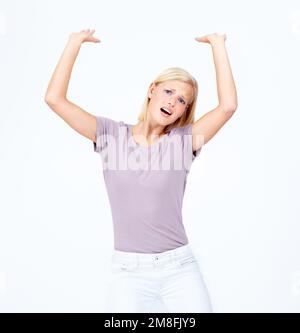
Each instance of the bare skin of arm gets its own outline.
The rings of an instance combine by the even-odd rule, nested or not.
[[[89,30],[83,30],[78,33],[71,33],[66,46],[53,73],[46,92],[44,99],[47,105],[71,127],[80,134],[95,142],[96,142],[96,117],[82,108],[68,100],[67,95],[67,91],[73,67],[81,46],[85,42],[91,42],[98,43],[101,41],[93,36],[94,30],[87,29]]]
[[[215,33],[204,36],[195,38],[199,42],[211,44],[212,49],[216,72],[217,87],[219,103],[214,109],[206,113],[196,121],[194,122],[192,127],[193,143],[193,150],[196,150],[208,142],[226,123],[232,116],[237,109],[238,101],[236,88],[227,52],[225,45],[226,35],[220,35]]]

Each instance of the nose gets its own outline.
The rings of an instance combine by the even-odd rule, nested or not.
[[[174,102],[173,101],[169,101],[168,103],[170,106],[171,104],[173,108],[174,106]]]

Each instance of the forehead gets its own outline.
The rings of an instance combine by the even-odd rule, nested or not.
[[[162,88],[168,88],[174,90],[172,91],[183,97],[187,99],[191,98],[193,95],[193,89],[191,85],[185,82],[175,80],[172,80],[164,82],[161,85]]]

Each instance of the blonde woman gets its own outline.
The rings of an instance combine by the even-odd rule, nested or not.
[[[203,147],[231,117],[237,108],[237,94],[225,46],[226,35],[212,34],[196,38],[197,42],[211,44],[216,71],[219,104],[215,108],[194,121],[198,89],[198,84],[194,77],[183,68],[173,67],[163,70],[149,86],[141,112],[135,125],[102,116],[90,114],[67,99],[66,95],[72,68],[82,43],[89,42],[99,43],[101,41],[93,36],[95,30],[87,29],[71,35],[51,79],[45,97],[47,105],[76,131],[93,142],[94,151],[100,154],[103,165],[103,173],[111,208],[114,231],[114,248],[112,254],[112,277],[107,302],[107,312],[156,312],[155,304],[158,299],[164,304],[166,312],[186,313],[191,312],[213,312],[212,305],[199,264],[189,243],[182,220],[181,211],[187,176],[192,163]]]

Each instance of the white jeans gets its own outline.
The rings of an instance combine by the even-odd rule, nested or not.
[[[199,265],[193,253],[189,244],[161,253],[149,254],[151,253],[138,253],[113,250],[111,265],[111,279],[107,296],[107,313],[138,313],[159,312],[156,304],[158,299],[163,305],[165,310],[160,312],[183,313],[193,313],[212,312],[211,304]]]

